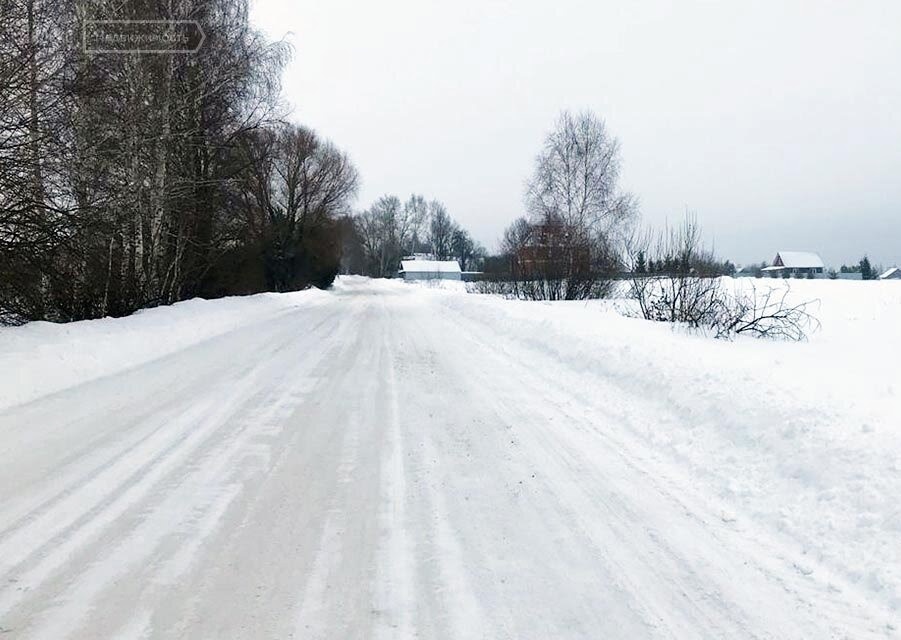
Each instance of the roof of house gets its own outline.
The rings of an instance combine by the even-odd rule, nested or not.
[[[460,266],[456,260],[443,261],[433,260],[402,260],[400,269],[404,272],[431,273],[461,273]]]
[[[816,252],[785,251],[779,251],[777,255],[781,260],[785,268],[824,268],[825,266],[821,257]]]
[[[898,267],[892,267],[878,277],[881,279],[897,278],[901,277],[901,269]]]

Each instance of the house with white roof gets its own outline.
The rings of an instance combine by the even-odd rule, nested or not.
[[[808,277],[821,278],[825,277],[825,266],[821,257],[816,252],[794,251],[780,251],[776,255],[771,266],[762,269],[763,275],[773,277]]]
[[[892,267],[878,277],[881,280],[901,280],[901,268],[897,267]]]
[[[462,273],[459,264],[456,260],[435,260],[413,259],[405,259],[401,261],[401,268],[398,274],[406,281],[429,280],[443,280],[462,281]]]

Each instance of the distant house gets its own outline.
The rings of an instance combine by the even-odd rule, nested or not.
[[[542,223],[530,225],[523,243],[517,250],[514,256],[519,274],[541,274],[546,276],[553,274],[569,274],[575,272],[584,272],[590,270],[590,251],[587,242],[572,237],[566,225],[557,221],[546,221]]]
[[[460,266],[456,260],[433,260],[413,259],[411,260],[402,260],[399,275],[406,281],[433,280],[443,280],[462,281],[462,276]]]
[[[762,275],[773,277],[810,277],[821,278],[825,277],[825,266],[821,257],[816,252],[784,251],[779,251],[773,261],[773,265],[762,269]]]
[[[881,280],[901,280],[901,268],[897,267],[892,267],[878,277]]]

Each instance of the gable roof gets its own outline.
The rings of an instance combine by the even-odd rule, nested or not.
[[[789,268],[824,268],[825,266],[821,257],[816,252],[782,251],[778,251],[776,263],[781,258],[782,266]]]
[[[461,273],[460,266],[456,260],[445,261],[429,260],[404,260],[400,262],[402,272],[433,273]]]
[[[901,279],[901,269],[898,267],[892,267],[884,273],[879,276],[879,279]]]

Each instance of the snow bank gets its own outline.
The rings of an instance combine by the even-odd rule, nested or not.
[[[18,327],[0,327],[0,409],[27,402],[90,380],[113,374],[169,354],[207,339],[266,320],[276,315],[323,300],[330,295],[326,292],[310,290],[286,294],[263,294],[214,300],[194,299],[169,306],[144,310],[125,318],[111,318],[62,324],[35,322]]]
[[[621,316],[616,301],[542,303],[507,301],[490,296],[447,297],[443,300],[458,317],[478,324],[477,330],[511,353],[527,348],[533,356],[545,355],[544,364],[559,378],[590,395],[613,384],[622,391],[609,396],[610,410],[624,417],[636,440],[668,461],[662,473],[683,473],[688,484],[701,483],[705,494],[718,496],[732,515],[724,516],[724,523],[738,518],[785,536],[801,557],[812,558],[897,610],[901,608],[901,512],[897,498],[901,493],[901,375],[901,282],[881,282],[738,280],[724,284],[739,287],[790,287],[790,301],[817,300],[812,310],[823,326],[804,343],[774,342],[744,338],[729,342],[689,334],[669,326]]]

